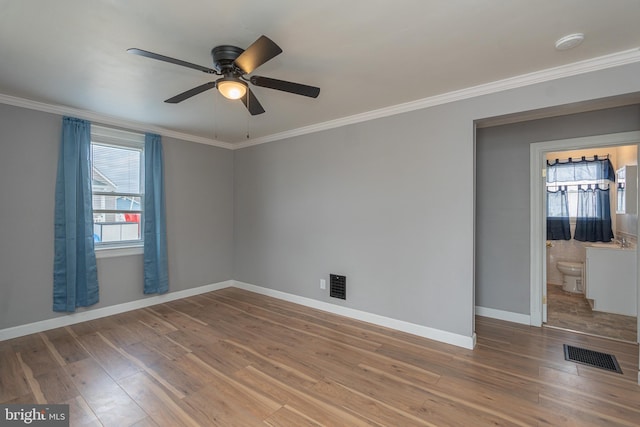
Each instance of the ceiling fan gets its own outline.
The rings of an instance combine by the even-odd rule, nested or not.
[[[263,35],[245,50],[235,46],[223,45],[214,47],[211,52],[214,68],[210,68],[136,48],[130,48],[126,52],[198,70],[210,74],[222,76],[216,80],[209,82],[186,91],[166,100],[167,103],[178,103],[210,89],[215,88],[224,96],[229,99],[241,99],[252,116],[264,113],[264,109],[249,87],[248,82],[256,86],[268,88],[314,98],[319,95],[320,89],[317,87],[255,75],[246,76],[257,68],[281,53],[282,49],[274,42],[267,37]]]

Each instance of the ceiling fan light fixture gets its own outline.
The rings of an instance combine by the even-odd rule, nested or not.
[[[225,77],[218,80],[216,85],[220,93],[225,97],[229,99],[234,100],[244,97],[247,91],[247,87],[246,83],[234,77]]]

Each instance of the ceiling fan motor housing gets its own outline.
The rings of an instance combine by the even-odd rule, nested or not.
[[[235,69],[234,62],[239,55],[245,51],[239,47],[228,45],[220,45],[222,46],[217,46],[212,49],[211,53],[213,60],[214,68],[221,73],[225,74]]]

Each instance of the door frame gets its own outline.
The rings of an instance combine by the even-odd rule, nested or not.
[[[544,212],[546,212],[545,182],[546,164],[546,153],[556,151],[563,151],[623,145],[638,145],[640,158],[640,131],[635,131],[583,137],[539,142],[530,144],[530,325],[540,327],[546,320],[546,285],[546,258],[546,222]],[[640,275],[638,275],[638,294],[640,300]],[[639,335],[640,339],[640,316],[638,316]]]

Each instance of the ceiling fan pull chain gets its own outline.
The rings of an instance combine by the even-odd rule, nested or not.
[[[217,100],[218,96],[214,96],[213,99],[213,108],[212,106],[213,114],[213,124],[214,140],[217,140],[218,136],[217,131]]]
[[[246,135],[246,139],[249,140],[250,138],[250,132],[249,128],[250,124],[249,115],[246,115],[247,124],[246,130],[247,128]],[[249,109],[250,97],[247,97],[247,109]]]

